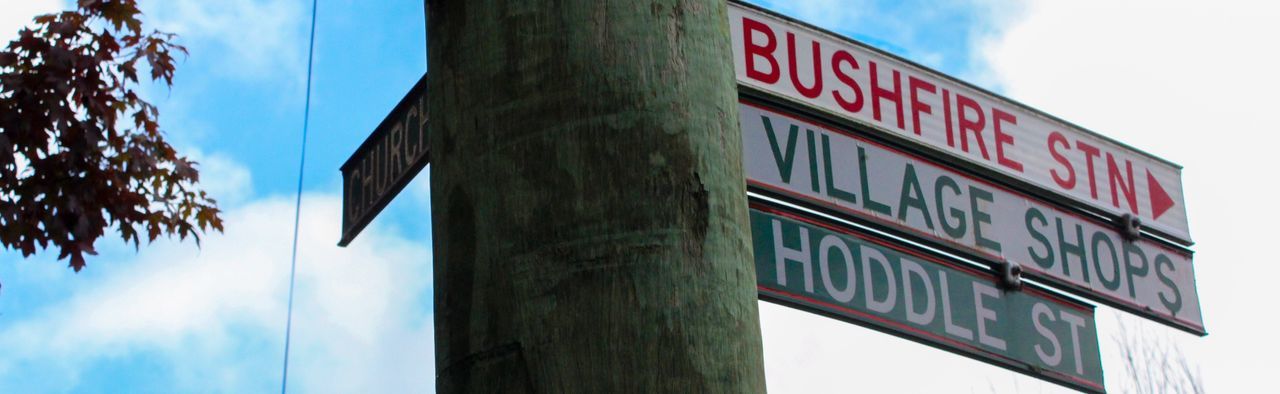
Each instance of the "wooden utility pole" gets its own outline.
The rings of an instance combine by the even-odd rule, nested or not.
[[[434,239],[437,384],[439,393],[487,392],[764,392],[763,363],[741,153],[742,149],[725,1],[719,0],[427,0],[432,209]]]

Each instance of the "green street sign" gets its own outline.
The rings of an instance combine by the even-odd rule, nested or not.
[[[991,183],[955,167],[954,163],[915,154],[873,140],[859,132],[745,100],[740,105],[746,174],[750,190],[834,213],[857,222],[956,253],[993,267],[1010,262],[1017,263],[1028,277],[1087,298],[1199,335],[1206,335],[1195,279],[1191,252],[1142,237],[1131,238],[1112,225],[1091,216],[1079,214],[1010,188]]]
[[[750,213],[759,298],[847,321],[1084,391],[1105,393],[1093,307],[1074,302],[1029,285],[1016,292],[999,289],[993,273],[943,259],[755,202]]]
[[[426,98],[426,75],[424,75],[342,166],[343,182],[343,217],[342,232],[339,246],[347,246],[373,219],[429,162],[430,150],[428,142]]]

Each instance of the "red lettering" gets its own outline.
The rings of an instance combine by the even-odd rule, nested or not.
[[[989,160],[990,158],[981,133],[985,126],[985,118],[983,110],[975,100],[958,93],[956,94],[957,108],[959,120],[960,137],[962,150],[969,153],[969,141],[968,135],[971,131],[975,137],[978,146],[984,159]],[[975,114],[977,119],[966,116],[970,113]]]
[[[1122,192],[1125,197],[1131,211],[1135,215],[1139,213],[1137,204],[1136,189],[1134,186],[1133,169],[1132,162],[1125,160],[1127,175],[1127,185],[1124,183],[1126,179],[1121,177],[1117,163],[1113,155],[1110,152],[1106,153],[1109,179],[1112,199],[1115,207],[1120,208],[1119,195]]]
[[[1074,189],[1076,182],[1076,175],[1073,167],[1065,155],[1058,151],[1058,145],[1061,144],[1065,150],[1071,150],[1069,142],[1060,132],[1054,131],[1049,136],[1048,142],[1049,146],[1049,150],[1055,161],[1061,164],[1066,169],[1067,175],[1065,178],[1059,175],[1057,169],[1051,169],[1051,174],[1056,183],[1063,188],[1067,190]]]
[[[995,138],[996,151],[997,161],[999,164],[1022,173],[1024,165],[1006,156],[1004,149],[1005,145],[1013,146],[1015,142],[1013,135],[1003,133],[1002,124],[1017,125],[1017,120],[1015,116],[993,107],[992,110],[993,126]]]
[[[878,121],[882,121],[880,105],[880,99],[886,99],[891,102],[895,103],[897,120],[897,127],[900,129],[905,129],[905,122],[902,101],[900,72],[896,70],[892,71],[893,86],[892,90],[882,88],[879,83],[877,62],[869,61],[870,65],[871,93],[871,103],[873,110],[873,116]]]
[[[952,109],[950,92],[946,88],[942,89],[943,93],[944,114],[945,128],[947,135],[947,142],[950,147],[954,148],[955,146],[953,125],[952,116]]]
[[[913,76],[909,76],[908,79],[912,112],[913,130],[915,134],[920,135],[922,134],[921,118],[920,113],[932,114],[932,107],[929,105],[919,100],[919,92],[923,90],[936,95],[936,86],[928,82],[918,79]]]
[[[835,100],[841,107],[847,111],[855,113],[860,111],[863,106],[863,94],[859,85],[851,76],[845,73],[841,67],[841,64],[846,63],[851,65],[854,70],[861,69],[853,55],[846,51],[842,50],[838,50],[833,56],[832,63],[832,69],[837,79],[844,84],[852,89],[854,96],[853,101],[847,100],[839,90],[832,90]]]
[[[1100,156],[1100,149],[1081,141],[1076,141],[1077,148],[1084,152],[1086,156],[1087,170],[1089,181],[1091,196],[1094,200],[1098,198],[1096,186],[1095,168],[1092,160]]]
[[[747,77],[769,84],[777,83],[780,78],[779,62],[772,55],[777,48],[777,41],[774,32],[766,24],[747,18],[743,18],[743,38]],[[764,72],[758,69],[755,59],[759,57],[766,59],[770,67],[769,72]],[[766,42],[762,45],[754,43],[755,32],[765,33]]]
[[[812,87],[804,87],[799,78],[800,71],[797,66],[797,59],[795,39],[795,34],[791,32],[787,32],[788,58],[788,62],[790,73],[790,80],[797,91],[807,98],[817,98],[822,92],[822,68],[820,44],[816,41],[812,41],[812,54],[813,76],[814,82]]]

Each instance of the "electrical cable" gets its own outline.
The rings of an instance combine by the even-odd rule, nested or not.
[[[287,383],[291,334],[293,304],[297,261],[297,256],[302,196],[306,155],[306,150],[310,113],[312,82],[316,29],[316,20],[318,4],[318,0],[313,0],[311,17],[310,40],[309,44],[304,115],[297,189],[295,208],[295,218],[292,245],[288,300],[283,364],[282,371],[281,394],[285,394],[287,389]]]

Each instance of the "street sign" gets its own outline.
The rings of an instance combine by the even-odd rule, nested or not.
[[[1027,275],[1072,292],[1201,336],[1205,333],[1195,282],[1191,253],[1142,238],[1128,240],[1115,227],[954,170],[944,162],[903,152],[842,129],[744,101],[740,106],[746,174],[752,189],[813,205],[941,247],[961,252],[993,265],[1009,261],[1021,264]]]
[[[1105,391],[1093,308],[1026,285],[1021,291],[1004,291],[997,287],[992,273],[934,257],[755,203],[750,214],[759,295],[762,299],[834,317],[1081,390],[1100,393]]]
[[[338,245],[346,247],[369,223],[428,163],[430,154],[428,142],[426,96],[426,76],[424,75],[347,161],[341,167],[343,178],[343,214],[342,237]]]
[[[1184,244],[1191,244],[1182,189],[1181,167],[1003,97],[849,39],[750,5],[731,2],[729,10],[736,73],[739,84],[808,107],[847,122],[873,127],[886,139],[901,141],[953,161],[1007,178],[1009,182],[1104,213],[1116,220],[1127,215],[1140,219],[1144,229]]]

